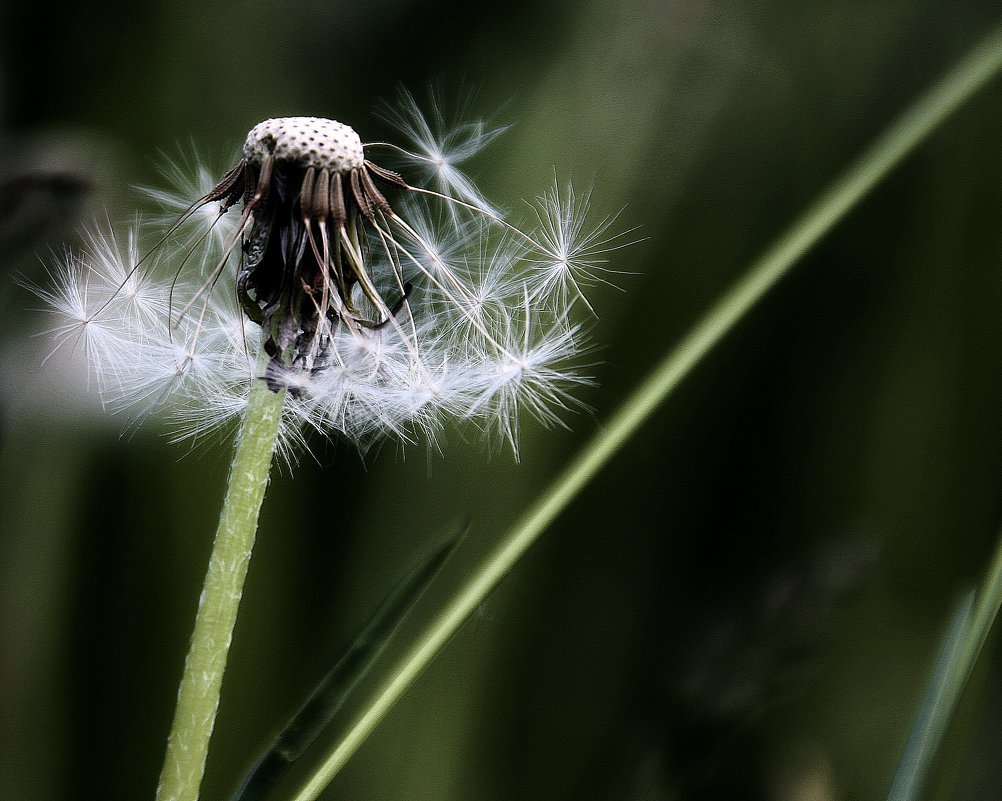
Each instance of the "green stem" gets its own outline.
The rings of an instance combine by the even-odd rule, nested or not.
[[[1000,531],[988,570],[980,588],[966,597],[954,617],[927,685],[926,691],[888,795],[888,801],[913,801],[921,797],[931,769],[987,641],[1002,605],[1002,531]]]
[[[748,270],[732,289],[720,299],[625,402],[606,426],[584,449],[508,533],[404,656],[309,782],[294,797],[293,801],[314,801],[444,645],[557,516],[566,507],[693,368],[792,266],[943,121],[1002,69],[1002,31],[1000,27],[901,116]]]
[[[970,626],[962,643],[958,660],[959,664],[957,682],[959,687],[956,693],[958,698],[963,687],[967,682],[984,647],[996,619],[1002,606],[1002,532],[1000,530],[988,571],[975,597],[975,603]]]
[[[221,685],[234,626],[254,543],[258,520],[280,427],[286,393],[270,391],[263,381],[255,381],[249,399],[230,473],[219,524],[206,576],[179,691],[164,764],[156,796],[156,801],[197,801],[209,744],[217,712]]]

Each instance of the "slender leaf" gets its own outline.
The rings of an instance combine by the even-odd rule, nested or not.
[[[331,723],[350,695],[391,639],[418,599],[424,592],[465,535],[465,531],[444,542],[423,558],[401,579],[377,608],[345,653],[310,695],[286,727],[276,738],[270,748],[256,760],[232,797],[232,801],[259,801],[265,798],[275,784]]]
[[[971,621],[974,602],[973,590],[960,603],[942,643],[923,698],[888,796],[888,801],[910,801],[919,797],[933,759],[945,732],[955,704],[958,689],[955,669],[967,629]]]
[[[1002,605],[1002,532],[1000,532],[996,550],[982,586],[976,595],[972,592],[964,600],[955,614],[938,656],[888,796],[888,801],[917,801],[925,785],[930,766],[940,746]]]

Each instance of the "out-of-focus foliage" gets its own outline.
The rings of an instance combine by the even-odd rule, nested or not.
[[[44,359],[43,322],[12,278],[44,279],[43,265],[92,217],[130,218],[140,197],[128,187],[155,184],[158,152],[176,153],[191,140],[222,165],[251,125],[266,117],[300,113],[344,120],[369,141],[389,136],[373,108],[403,84],[417,93],[439,80],[450,97],[476,90],[468,113],[515,124],[471,169],[486,195],[509,207],[546,190],[555,174],[594,184],[595,201],[649,238],[613,258],[619,287],[596,291],[594,414],[569,418],[570,432],[526,427],[519,466],[454,434],[440,455],[391,443],[363,461],[347,446],[316,441],[315,456],[272,481],[237,630],[203,798],[222,799],[417,555],[467,517],[473,533],[404,629],[422,618],[706,306],[891,119],[997,21],[995,2],[610,2],[481,4],[461,2],[64,3],[57,15],[20,0],[0,8],[0,310],[0,795],[21,801],[152,797],[229,457],[228,444],[172,448],[152,423],[127,432],[78,397]],[[448,648],[328,791],[330,798],[423,800],[864,798],[886,794],[950,609],[983,572],[998,522],[1002,455],[1002,195],[1002,86],[993,85],[960,112],[815,250],[720,348],[563,517]],[[1000,794],[999,661],[987,654],[941,773],[961,798]]]

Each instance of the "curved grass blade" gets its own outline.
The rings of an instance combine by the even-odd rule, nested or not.
[[[358,683],[386,646],[417,600],[424,592],[466,534],[466,529],[447,540],[421,559],[395,586],[377,608],[344,654],[311,694],[287,726],[276,738],[270,748],[255,761],[232,797],[232,801],[260,801],[265,798],[277,782],[330,724]]]

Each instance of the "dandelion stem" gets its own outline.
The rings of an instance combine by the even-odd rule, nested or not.
[[[957,109],[1002,70],[1002,30],[1000,26],[922,96],[752,264],[744,275],[662,360],[609,421],[497,545],[399,661],[348,727],[347,732],[291,801],[314,801],[442,648],[538,538],[692,370],[789,270],[887,175]]]
[[[206,576],[179,691],[164,764],[156,797],[156,801],[196,801],[204,771],[209,742],[215,721],[229,647],[255,538],[259,512],[262,504],[281,421],[286,392],[273,392],[261,381],[256,381],[250,395],[230,473],[219,524]]]

